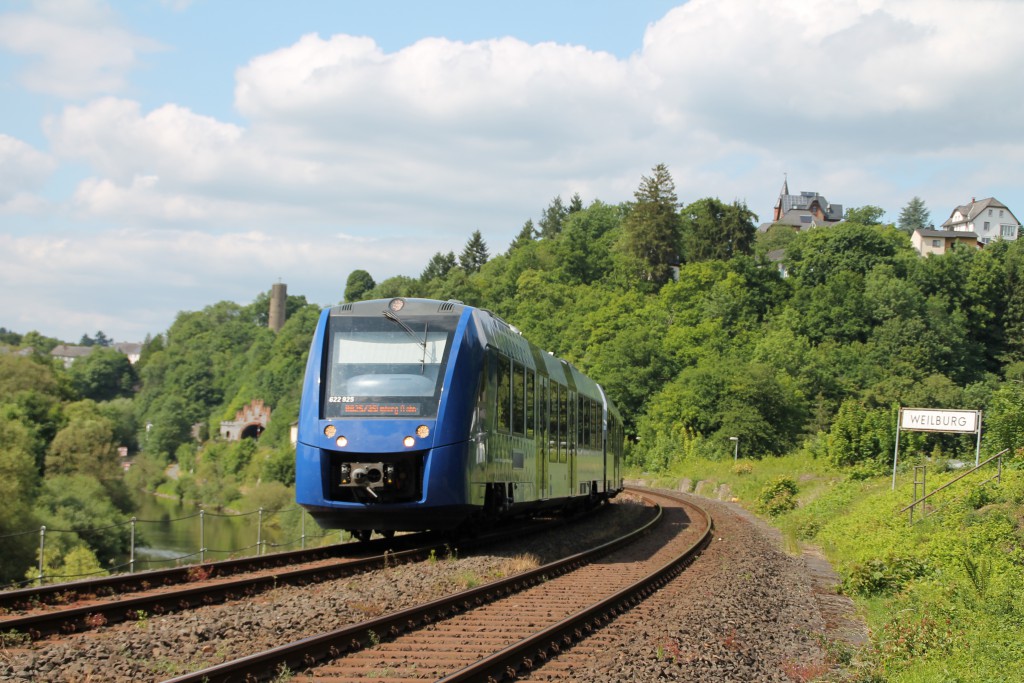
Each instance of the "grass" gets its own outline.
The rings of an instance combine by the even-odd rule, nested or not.
[[[981,472],[951,487],[930,516],[909,526],[907,513],[895,514],[913,500],[913,474],[901,472],[895,492],[887,475],[859,480],[806,454],[754,461],[688,461],[677,464],[673,471],[654,477],[639,472],[626,475],[659,487],[692,490],[701,482],[700,491],[710,496],[719,491],[755,513],[764,509],[763,494],[784,478],[796,484],[795,509],[773,508],[778,514],[765,517],[781,530],[791,549],[807,542],[821,547],[843,580],[842,590],[854,599],[869,626],[872,642],[855,658],[859,663],[847,679],[864,683],[887,680],[893,683],[991,683],[1024,680],[1019,661],[1024,648],[1024,473],[1020,457],[1005,467],[1002,483],[979,486]],[[957,475],[936,469],[928,473],[929,492]]]

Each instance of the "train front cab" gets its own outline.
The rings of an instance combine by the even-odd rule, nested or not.
[[[475,509],[469,504],[465,465],[475,389],[482,367],[475,327],[469,324],[469,310],[460,305],[446,307],[449,331],[436,387],[436,413],[429,410],[409,417],[379,416],[382,405],[392,410],[416,412],[416,400],[366,399],[350,390],[332,390],[331,326],[345,316],[362,316],[381,326],[380,302],[363,302],[323,311],[310,352],[300,412],[296,476],[296,500],[325,528],[338,528],[356,531],[383,531],[457,528]],[[385,374],[359,375],[363,394],[373,394],[378,386],[393,380]],[[424,316],[423,303],[410,300],[404,314],[417,335],[416,315]],[[433,317],[427,330],[441,329]],[[396,335],[407,335],[400,324],[395,324]],[[432,338],[429,342],[440,349],[441,340]],[[358,473],[367,480],[355,481]]]

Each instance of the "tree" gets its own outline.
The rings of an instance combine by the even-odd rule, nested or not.
[[[552,239],[561,232],[563,222],[570,211],[564,205],[560,196],[556,196],[547,207],[543,210],[539,225],[541,238],[546,239]]]
[[[450,271],[457,266],[457,260],[454,252],[451,251],[446,254],[440,252],[436,252],[426,266],[420,275],[420,279],[423,283],[427,283],[433,280],[445,278]]]
[[[97,401],[108,401],[120,397],[130,397],[137,378],[130,362],[124,354],[113,349],[105,348],[95,348],[91,354],[79,359],[69,368],[68,373],[73,388],[79,396]]]
[[[919,197],[915,196],[908,203],[900,213],[898,221],[898,227],[906,232],[911,233],[919,229],[923,229],[929,226],[930,212],[927,208],[923,200]]]
[[[568,213],[570,214],[578,212],[583,210],[583,203],[581,198],[578,192],[573,194],[570,200],[570,204],[568,208]]]
[[[660,164],[654,167],[651,177],[643,176],[639,187],[634,194],[636,202],[624,220],[621,247],[626,254],[635,260],[640,270],[638,275],[641,280],[660,286],[671,278],[672,266],[679,262],[680,218],[677,212],[678,202],[673,181],[666,166]]]
[[[509,251],[519,248],[536,240],[539,234],[534,225],[532,219],[527,219],[520,231],[510,246]]]
[[[347,280],[344,295],[344,302],[354,302],[362,299],[366,292],[374,288],[376,284],[370,274],[366,270],[358,269],[351,272]]]
[[[867,205],[860,207],[851,207],[846,210],[844,217],[844,221],[858,223],[864,225],[876,225],[881,224],[881,217],[885,214],[885,210],[880,207],[872,205]]]
[[[486,244],[479,230],[475,230],[472,234],[459,257],[459,266],[468,273],[473,273],[478,271],[488,260],[488,252]]]
[[[686,262],[693,262],[717,259],[726,260],[740,254],[751,254],[757,232],[754,222],[758,218],[744,203],[738,202],[728,205],[715,198],[705,198],[692,203],[681,211],[681,228],[683,251]]]

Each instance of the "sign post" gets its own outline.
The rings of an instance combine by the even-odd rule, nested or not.
[[[895,485],[900,435],[900,430],[916,431],[967,433],[976,433],[976,461],[975,466],[979,465],[982,416],[982,410],[961,410],[905,408],[900,407],[893,463],[892,489],[895,490]]]

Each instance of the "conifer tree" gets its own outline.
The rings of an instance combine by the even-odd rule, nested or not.
[[[673,181],[665,164],[655,166],[651,177],[643,176],[639,187],[635,193],[636,203],[624,221],[622,249],[638,261],[641,271],[640,278],[660,286],[670,279],[673,265],[679,263],[680,233],[681,220],[678,211],[678,202]]]
[[[486,244],[479,230],[475,230],[472,234],[465,247],[459,257],[459,265],[468,273],[473,273],[478,271],[487,261],[489,256]]]

